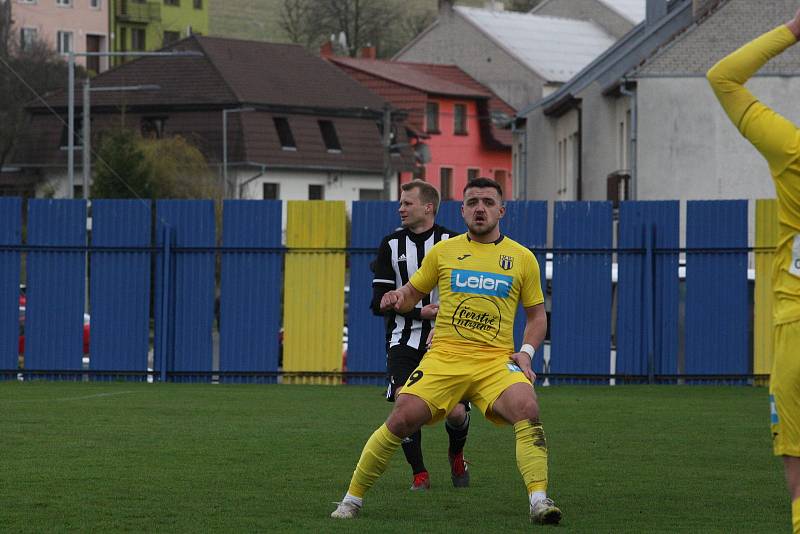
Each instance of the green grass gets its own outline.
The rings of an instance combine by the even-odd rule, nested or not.
[[[327,517],[343,494],[364,442],[390,410],[378,387],[186,385],[164,384],[0,382],[0,532],[51,532],[55,531],[134,532],[501,532],[545,529],[528,525],[525,489],[515,464],[513,433],[509,427],[494,427],[475,412],[465,455],[471,461],[472,487],[462,491],[450,487],[446,434],[441,424],[424,431],[423,447],[433,486],[429,493],[409,493],[410,471],[399,451],[387,471],[368,495],[362,517],[352,522],[337,522]],[[560,532],[677,533],[788,532],[791,514],[779,460],[771,455],[766,389],[743,387],[559,387],[538,389],[550,450],[550,494],[565,513]]]

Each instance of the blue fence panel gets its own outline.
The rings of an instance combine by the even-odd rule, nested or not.
[[[20,289],[20,252],[15,250],[3,249],[3,246],[16,246],[21,244],[22,214],[22,202],[20,198],[10,198],[0,198],[0,370],[15,370],[18,366],[18,350],[19,322],[22,311],[19,307]],[[0,372],[0,380],[17,377],[14,373],[4,374]]]
[[[277,372],[280,354],[281,296],[283,273],[283,253],[281,249],[282,219],[282,203],[277,201],[227,200],[223,203],[223,252],[221,269],[220,309],[220,370],[226,372]],[[277,382],[276,376],[259,376],[234,375],[220,376],[220,381],[271,383]],[[269,250],[247,250],[229,251],[228,248]]]
[[[679,203],[675,201],[631,201],[621,203],[619,211],[619,246],[617,296],[617,326],[615,336],[617,352],[616,367],[617,375],[677,374],[679,289],[678,266],[679,228]],[[648,257],[645,252],[649,240],[652,255]],[[651,370],[650,361],[651,351],[653,364]]]
[[[540,281],[543,292],[546,293],[546,254],[537,250],[546,248],[547,242],[547,201],[508,201],[506,205],[506,213],[500,224],[502,233],[521,244],[533,250],[540,268]],[[522,344],[526,319],[524,308],[520,305],[515,318],[514,330],[515,348],[519,348]],[[535,369],[541,370],[542,359],[539,357],[534,360]]]
[[[685,373],[690,374],[743,374],[752,372],[749,343],[747,259],[748,228],[746,200],[728,201],[691,201],[687,203],[686,316],[686,350]],[[710,250],[720,248],[729,250],[724,252]],[[690,249],[701,249],[694,253]]]
[[[170,288],[172,306],[168,313],[171,325],[166,333],[161,332],[163,287],[162,261],[157,261],[156,301],[155,314],[156,331],[155,342],[156,370],[165,364],[168,372],[174,372],[173,381],[209,381],[211,374],[199,374],[212,372],[212,330],[214,315],[214,297],[215,281],[214,252],[206,250],[177,250],[172,261]],[[162,246],[165,237],[163,231],[166,226],[172,233],[172,246],[178,249],[185,247],[215,247],[215,225],[213,201],[161,200],[156,202],[157,228],[157,243]],[[162,348],[161,337],[167,333],[166,353]]]
[[[441,202],[437,214],[436,221],[438,224],[447,228],[458,234],[465,233],[467,229],[461,214],[462,201],[449,200]]]
[[[350,267],[349,295],[347,316],[348,336],[347,371],[352,372],[386,372],[386,346],[385,323],[383,318],[373,315],[370,308],[373,274],[369,265],[376,257],[378,247],[383,237],[399,227],[400,221],[396,202],[388,201],[365,201],[353,203],[352,209],[351,242]],[[351,377],[347,378],[349,384],[385,384],[385,377]]]
[[[132,200],[94,200],[92,206],[92,246],[97,247],[114,247],[106,252],[94,251],[91,256],[90,302],[91,306],[90,367],[93,371],[146,371],[149,345],[150,284],[151,254],[148,249],[151,244],[151,226],[152,210],[150,201]],[[114,372],[97,376],[101,379],[114,377]],[[134,380],[145,380],[144,374],[128,377]]]
[[[552,286],[551,373],[599,374],[607,375],[610,371],[611,298],[612,281],[611,277],[612,207],[610,202],[557,202],[555,206],[554,251]],[[562,253],[557,249],[574,249]]]
[[[70,250],[69,247],[86,247],[86,202],[82,200],[47,200],[35,199],[28,202],[28,244],[38,246],[67,247],[60,249],[31,251],[28,256],[27,267],[27,304],[25,326],[25,370],[52,370],[77,371],[82,369],[85,287],[85,250]]]

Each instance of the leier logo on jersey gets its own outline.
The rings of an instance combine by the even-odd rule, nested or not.
[[[499,264],[501,268],[505,270],[509,270],[513,268],[514,257],[506,255],[500,255]]]
[[[455,293],[468,293],[493,296],[503,298],[508,297],[513,283],[513,277],[495,273],[468,270],[454,269],[451,272],[451,291]]]

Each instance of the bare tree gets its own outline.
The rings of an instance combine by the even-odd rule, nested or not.
[[[506,9],[510,11],[525,12],[525,13],[529,12],[539,4],[540,4],[542,0],[508,0],[506,5]]]
[[[13,39],[11,8],[11,0],[0,1],[0,88],[0,155],[0,169],[6,164],[15,147],[17,141],[25,131],[28,125],[28,115],[24,107],[34,102],[46,93],[67,87],[67,63],[51,47],[41,40],[34,40],[23,45]],[[85,77],[85,69],[76,68],[76,81]]]
[[[283,0],[279,17],[279,25],[286,34],[290,41],[310,48],[319,44],[323,31],[319,20],[315,15],[315,2],[308,0]]]
[[[283,0],[280,25],[291,41],[313,48],[332,36],[347,55],[356,56],[359,50],[366,46],[376,46],[379,55],[384,56],[391,52],[397,45],[402,28],[404,17],[402,13],[403,4],[401,0]]]

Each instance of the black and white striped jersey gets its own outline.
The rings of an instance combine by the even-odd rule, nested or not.
[[[417,235],[407,229],[402,228],[385,237],[381,242],[376,260],[372,263],[373,277],[373,296],[371,307],[374,314],[386,316],[387,348],[399,345],[403,345],[422,350],[432,327],[431,322],[421,318],[420,310],[425,305],[438,302],[438,289],[434,289],[432,293],[421,300],[413,310],[406,314],[391,312],[384,314],[380,312],[380,300],[386,292],[400,287],[405,284],[421,265],[424,257],[434,244],[457,234],[439,225],[434,225],[430,230]]]

